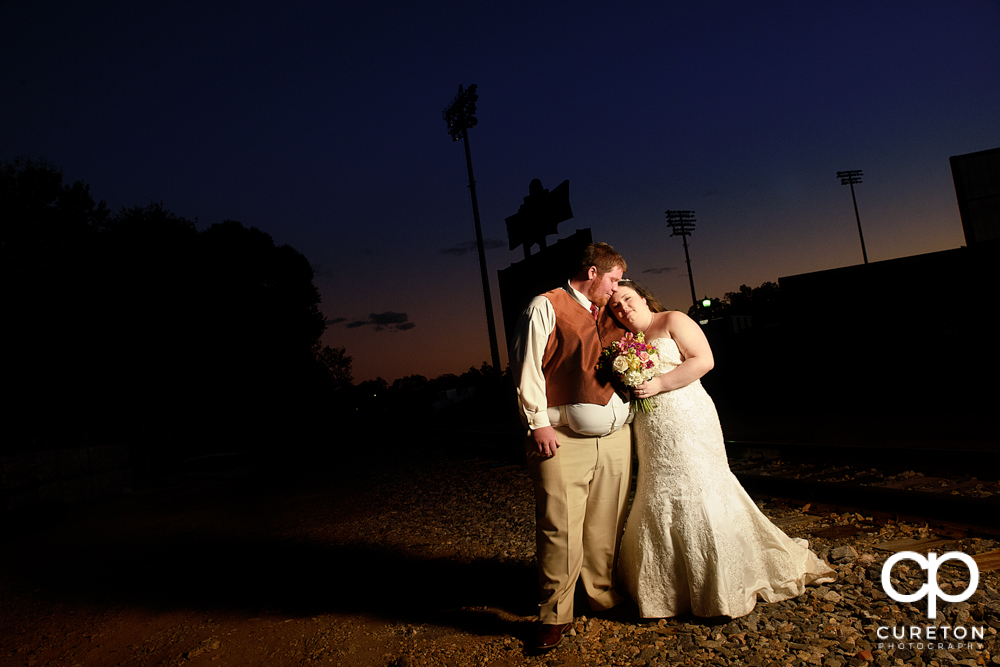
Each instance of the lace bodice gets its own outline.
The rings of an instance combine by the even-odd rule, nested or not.
[[[666,337],[655,338],[651,343],[656,349],[659,356],[659,363],[657,367],[656,375],[660,375],[670,371],[682,364],[683,358],[681,353],[674,339]],[[701,383],[699,379],[687,386],[696,385],[700,391]],[[679,391],[687,387],[683,387],[675,391]]]
[[[660,364],[658,370],[658,375],[671,370],[682,363],[682,357],[675,341],[672,338],[664,337],[654,339],[650,342],[657,350],[660,357]]]

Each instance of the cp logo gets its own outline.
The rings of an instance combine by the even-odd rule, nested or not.
[[[936,601],[938,597],[948,602],[961,602],[972,596],[978,586],[979,574],[977,565],[973,558],[962,552],[948,552],[938,559],[936,553],[929,553],[927,558],[917,552],[905,551],[892,555],[885,563],[882,570],[882,586],[887,595],[897,602],[909,603],[928,596],[928,619],[936,619]],[[890,581],[890,575],[893,565],[902,560],[911,560],[919,564],[922,569],[928,571],[928,581],[917,592],[907,595],[900,594],[893,587]],[[970,573],[970,583],[966,590],[956,595],[945,594],[937,585],[937,570],[941,563],[956,558],[966,564]]]

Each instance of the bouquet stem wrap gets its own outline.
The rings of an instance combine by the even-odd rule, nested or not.
[[[653,404],[650,398],[640,398],[635,396],[633,391],[633,397],[632,402],[638,412],[649,413],[653,412],[655,406]]]

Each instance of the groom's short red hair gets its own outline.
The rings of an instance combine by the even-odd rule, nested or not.
[[[616,267],[620,267],[623,273],[628,269],[624,258],[607,243],[599,242],[588,245],[585,249],[581,258],[581,263],[580,268],[584,271],[588,270],[590,266],[596,267],[600,275],[607,273]]]

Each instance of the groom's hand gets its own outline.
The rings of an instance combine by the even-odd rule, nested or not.
[[[544,456],[550,458],[556,454],[556,450],[560,447],[557,435],[553,427],[548,426],[532,430],[532,438],[539,453]]]

